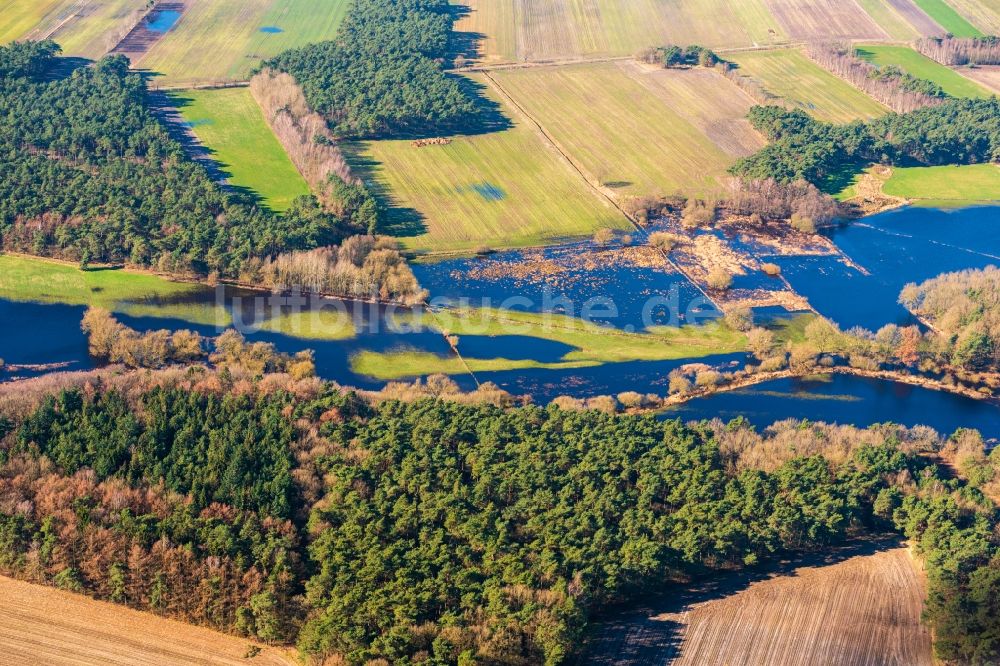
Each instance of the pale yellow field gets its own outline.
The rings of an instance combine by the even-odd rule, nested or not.
[[[409,140],[371,141],[345,147],[358,173],[377,185],[393,206],[390,224],[408,249],[417,252],[432,252],[541,245],[591,235],[598,227],[628,228],[627,220],[618,210],[589,187],[584,179],[545,141],[541,133],[507,104],[501,104],[502,113],[515,124],[511,129],[481,135],[452,137],[451,144],[416,147]],[[501,101],[493,90],[484,90],[494,101]],[[484,77],[472,77],[482,84]]]
[[[586,663],[602,665],[619,664],[621,655],[630,655],[629,663],[689,666],[709,664],[749,666],[760,664],[792,665],[835,664],[842,666],[870,666],[876,664],[927,666],[933,664],[930,631],[920,623],[925,588],[922,573],[906,548],[895,547],[870,554],[862,548],[854,557],[849,549],[838,563],[803,566],[745,586],[738,578],[719,590],[679,602],[676,595],[666,602],[603,623],[591,641]]]
[[[46,587],[0,577],[0,662],[7,664],[43,664],[50,666],[165,664],[184,666],[220,665],[291,666],[298,663],[290,651],[257,645],[262,651],[250,660],[246,658],[253,642],[112,604]]]
[[[452,0],[469,7],[469,12],[457,29],[483,35],[482,56],[485,61],[527,61],[607,55],[630,55],[643,48],[671,43],[737,47],[771,43],[784,40],[786,36],[762,0],[699,0],[695,2],[679,2],[675,0],[504,0]]]
[[[861,38],[874,39],[889,37],[853,0],[810,0],[806,3],[801,0],[767,0],[768,7],[790,37],[797,40],[849,39]]]
[[[50,37],[61,45],[65,54],[96,59],[109,52],[132,26],[136,23],[144,11],[146,0],[106,0],[98,2],[84,0],[84,4],[73,12],[73,16],[59,27]]]
[[[949,4],[968,21],[985,34],[990,35],[1000,34],[1000,3],[995,0],[947,0]]]
[[[767,90],[781,98],[790,108],[801,108],[821,120],[835,122],[846,122],[857,119],[869,119],[886,113],[888,109],[842,80],[813,63],[799,49],[780,49],[778,50],[727,54],[727,58],[739,65],[741,73],[749,75],[763,83]]]
[[[52,13],[59,10],[61,6],[69,4],[72,0],[0,0],[0,44],[5,44],[11,41],[21,39],[36,29],[43,20]]]
[[[858,0],[858,3],[867,14],[894,40],[907,41],[917,39],[920,35],[913,25],[909,22],[890,4],[890,0]],[[909,0],[893,0],[897,3],[901,1],[905,2]]]
[[[289,48],[333,38],[346,11],[348,0],[188,0],[188,7],[174,28],[152,46],[148,52],[138,60],[138,66],[159,74],[154,83],[173,86],[244,80],[259,62]],[[264,33],[261,28],[277,28],[280,32]]]
[[[498,71],[492,75],[582,169],[591,181],[605,186],[617,197],[632,195],[708,194],[718,189],[720,179],[737,156],[748,154],[763,144],[743,118],[753,102],[724,77],[711,71],[646,69],[633,63],[599,63],[569,66]]]

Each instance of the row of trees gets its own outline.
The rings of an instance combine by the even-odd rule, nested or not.
[[[282,390],[225,390],[224,370],[212,389],[202,369],[136,386],[125,375],[40,398],[37,405],[0,412],[0,571],[271,641],[293,640],[315,657],[338,655],[353,664],[381,658],[393,663],[561,663],[574,655],[591,611],[641,592],[649,583],[756,565],[779,553],[824,548],[865,530],[892,527],[918,540],[931,574],[930,612],[943,658],[987,661],[1000,657],[990,637],[997,629],[986,565],[997,556],[996,508],[981,493],[995,469],[980,445],[970,481],[943,477],[924,455],[944,444],[924,431],[831,429],[810,439],[779,430],[760,436],[744,424],[685,426],[673,421],[536,407],[514,409],[427,399],[372,404],[318,381],[292,395]]]
[[[266,64],[269,68],[290,73],[300,83],[311,108],[324,116],[335,133],[342,136],[380,137],[456,130],[470,125],[477,114],[477,107],[458,79],[447,74],[442,64],[449,54],[453,16],[448,0],[354,0],[335,40],[323,42],[284,52]]]
[[[916,49],[923,54],[947,66],[982,65],[1000,65],[1000,38],[994,36],[978,38],[960,38],[950,36],[942,38],[926,38],[916,41]]]
[[[260,106],[273,131],[300,172],[317,195],[324,208],[332,212],[355,229],[366,230],[371,234],[376,233],[380,214],[380,204],[362,181],[354,175],[322,116],[310,110],[301,89],[290,74],[264,69],[252,78],[250,84],[251,93]]]
[[[897,112],[904,113],[926,106],[939,104],[947,96],[940,86],[930,81],[917,78],[895,66],[877,66],[858,57],[850,43],[829,42],[810,44],[806,51],[810,58],[839,77],[844,79]]]
[[[237,276],[247,261],[291,250],[307,250],[339,241],[352,230],[351,216],[332,214],[319,206],[314,197],[303,197],[286,216],[259,207],[252,199],[219,188],[202,166],[190,160],[151,111],[144,81],[138,74],[130,73],[124,56],[111,56],[62,78],[50,76],[59,49],[53,42],[27,43],[0,47],[0,116],[5,130],[0,134],[0,237],[6,249],[79,261],[126,263],[174,272],[217,273],[223,276]]]
[[[903,114],[890,114],[868,121],[837,125],[817,121],[801,110],[789,110],[776,106],[755,106],[747,116],[752,124],[770,140],[769,145],[748,158],[741,159],[730,170],[735,175],[756,180],[773,179],[783,184],[803,179],[818,186],[833,175],[871,163],[939,165],[983,163],[1000,160],[1000,99],[995,97],[988,99],[949,99],[939,105],[922,108]]]

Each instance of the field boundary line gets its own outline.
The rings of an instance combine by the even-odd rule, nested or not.
[[[588,176],[586,172],[559,144],[530,113],[519,104],[516,100],[494,77],[489,71],[483,71],[483,75],[508,102],[516,110],[536,128],[551,146],[564,158],[596,195],[611,204],[634,228],[637,232],[646,238],[647,232],[635,219],[625,211],[617,201],[600,187],[594,184]],[[666,252],[658,250],[666,261],[704,296],[712,306],[721,311],[721,307],[682,267],[672,260]]]

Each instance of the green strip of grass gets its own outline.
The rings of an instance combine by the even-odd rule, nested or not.
[[[173,282],[154,275],[118,270],[95,269],[84,271],[70,265],[41,259],[0,254],[0,298],[13,301],[100,307],[112,311],[130,315],[177,319],[194,324],[226,326],[232,321],[225,310],[210,303],[198,302],[185,303],[179,301],[192,297],[205,288],[198,285]]]
[[[913,0],[916,4],[936,22],[946,30],[957,37],[980,37],[984,34],[972,25],[954,9],[943,0]]]
[[[522,336],[563,343],[573,349],[556,362],[498,358],[465,358],[472,372],[505,371],[537,368],[563,370],[597,366],[607,363],[693,359],[745,350],[746,336],[719,323],[713,323],[702,326],[656,327],[644,333],[630,333],[559,315],[545,315],[493,309],[475,309],[466,311],[445,311],[424,319],[418,324],[460,337],[458,347],[461,352],[461,336]],[[386,353],[362,352],[353,357],[351,363],[353,372],[382,380],[388,380],[439,373],[453,375],[465,373],[466,368],[457,357],[443,357],[428,353],[407,351]],[[416,325],[408,315],[396,316],[397,324]]]
[[[347,313],[334,310],[314,310],[290,313],[284,313],[265,321],[261,328],[268,331],[302,339],[325,341],[340,341],[354,338],[356,334],[356,329],[353,321]]]
[[[940,86],[949,95],[959,98],[988,98],[992,94],[975,82],[906,46],[866,45],[857,49],[859,56],[879,66],[896,66],[915,77],[928,80]]]
[[[187,91],[171,95],[185,120],[191,124],[198,139],[213,153],[213,157],[229,176],[229,183],[255,193],[265,205],[276,211],[285,211],[295,198],[309,193],[309,186],[299,173],[266,122],[259,107],[246,87],[234,89]]]
[[[978,203],[995,202],[1000,200],[1000,167],[993,164],[895,168],[892,175],[882,188],[886,194],[907,198],[928,205],[933,201],[935,205],[946,202],[952,205],[966,205]]]

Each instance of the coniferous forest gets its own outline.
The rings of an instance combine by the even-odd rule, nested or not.
[[[50,41],[17,43],[0,48],[0,120],[6,130],[0,135],[0,235],[5,249],[82,262],[128,263],[175,273],[193,272],[237,276],[248,260],[270,257],[284,251],[307,250],[336,243],[355,229],[305,196],[283,215],[270,212],[245,195],[220,188],[201,165],[188,158],[155,115],[142,77],[129,71],[128,59],[114,55],[68,73],[58,71],[58,46]]]
[[[393,663],[562,663],[574,657],[591,614],[608,604],[716,571],[765,565],[778,555],[825,549],[855,536],[893,530],[915,541],[926,562],[930,584],[927,611],[941,657],[985,664],[997,658],[997,508],[980,490],[997,471],[988,457],[961,479],[943,473],[928,455],[943,443],[896,426],[839,432],[798,426],[796,452],[762,439],[749,454],[738,445],[756,437],[745,423],[687,426],[650,417],[614,416],[592,411],[465,405],[433,399],[375,402],[313,380],[290,381],[278,375],[249,382],[228,370],[173,370],[78,381],[60,391],[7,397],[0,406],[0,572],[272,642],[290,642],[312,656],[339,654],[354,665],[381,657]],[[752,457],[770,449],[782,453],[765,464]],[[829,448],[834,440],[850,442],[847,450]]]

